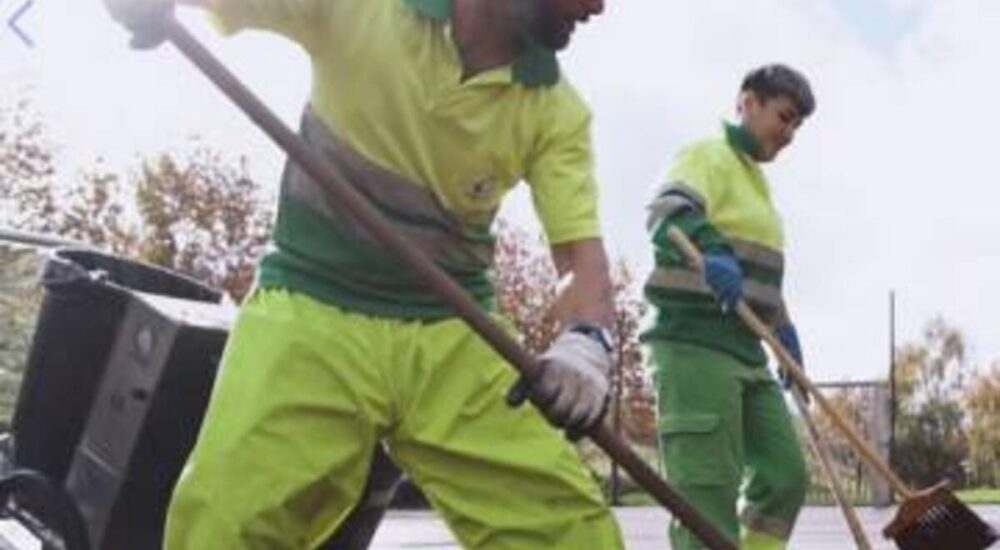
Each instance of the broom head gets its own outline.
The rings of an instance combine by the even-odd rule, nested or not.
[[[901,503],[893,520],[882,532],[885,536],[894,540],[900,550],[980,550],[988,548],[997,540],[997,532],[954,496],[947,486],[947,482],[943,482],[935,487],[919,492]]]

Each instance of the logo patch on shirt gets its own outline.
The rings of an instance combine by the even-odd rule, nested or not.
[[[495,179],[488,176],[478,180],[469,186],[467,191],[469,198],[475,201],[485,201],[489,200],[494,196],[497,186]]]

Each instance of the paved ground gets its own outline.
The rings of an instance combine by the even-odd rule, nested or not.
[[[433,512],[391,512],[377,534],[373,546],[376,550],[431,549],[456,549],[460,548],[439,518]],[[791,549],[826,550],[847,550],[853,547],[852,539],[838,510],[834,508],[808,508],[803,512],[791,544]],[[669,548],[665,534],[666,514],[657,508],[625,508],[616,510],[625,533],[629,550],[665,550]],[[859,509],[859,515],[866,528],[874,548],[881,550],[894,548],[890,543],[883,541],[879,533],[882,527],[891,517],[893,510]],[[1000,506],[979,507],[976,512],[993,525],[1000,526]]]

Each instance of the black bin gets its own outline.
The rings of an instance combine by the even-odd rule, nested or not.
[[[134,291],[217,304],[221,299],[220,292],[183,276],[152,266],[89,250],[62,249],[54,252],[46,264],[42,277],[45,294],[12,423],[15,446],[15,463],[39,471],[58,484],[64,482],[76,447],[89,414],[95,393],[107,366],[107,360],[127,304]]]
[[[60,249],[49,258],[41,278],[46,291],[13,420],[14,462],[19,467],[39,471],[55,484],[66,487],[86,521],[92,548],[158,549],[170,491],[197,434],[234,311],[220,305],[221,293],[184,276],[156,267],[89,250]]]

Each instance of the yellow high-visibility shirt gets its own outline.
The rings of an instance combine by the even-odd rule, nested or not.
[[[214,10],[224,30],[231,32],[246,28],[261,28],[281,33],[302,45],[311,57],[314,76],[311,95],[312,106],[330,128],[367,158],[432,191],[446,208],[471,227],[483,228],[492,221],[503,195],[522,179],[530,185],[535,208],[551,244],[599,236],[590,134],[590,113],[571,85],[559,75],[555,59],[535,51],[509,66],[499,67],[462,82],[462,67],[451,33],[450,0],[214,0]]]
[[[553,52],[530,46],[510,64],[465,78],[451,29],[451,0],[213,0],[216,17],[226,33],[254,27],[278,32],[301,44],[312,60],[313,79],[310,106],[303,124],[303,135],[314,149],[324,154],[339,151],[352,159],[338,161],[365,167],[352,180],[411,243],[421,247],[483,305],[492,304],[493,290],[487,273],[493,261],[491,227],[504,195],[523,179],[529,184],[536,211],[551,245],[599,236],[599,229],[590,135],[590,113],[571,85],[561,76]],[[389,255],[354,230],[357,225],[337,209],[325,187],[302,176],[294,165],[286,169],[274,238],[277,247],[261,262],[260,286],[295,289],[342,307],[367,314],[428,319],[452,315],[451,309]]]
[[[685,147],[673,159],[667,180],[650,206],[649,227],[651,231],[656,265],[646,282],[644,292],[655,313],[655,322],[640,336],[647,341],[661,339],[690,343],[728,353],[748,365],[763,366],[767,360],[759,338],[738,316],[723,312],[702,276],[691,271],[683,254],[667,235],[668,228],[675,227],[683,232],[705,253],[734,253],[743,272],[742,296],[767,322],[784,324],[788,320],[781,289],[784,268],[782,220],[772,201],[768,181],[750,152],[752,138],[742,128],[726,124],[724,136],[699,141]]]

